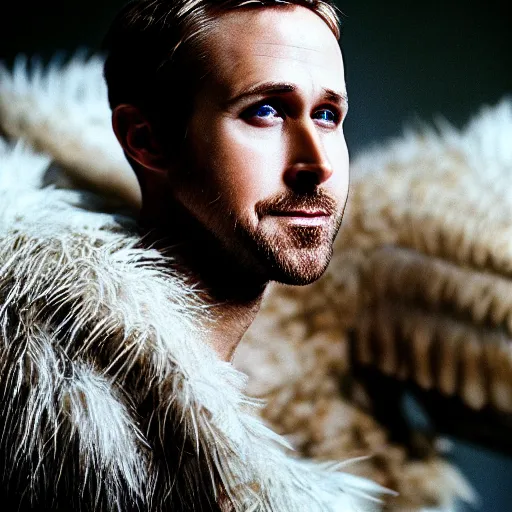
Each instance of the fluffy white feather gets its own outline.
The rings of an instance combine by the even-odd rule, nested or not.
[[[0,63],[0,125],[9,136],[26,140],[34,147],[50,155],[54,161],[67,169],[70,178],[105,195],[115,196],[136,210],[140,203],[140,190],[134,174],[127,162],[112,130],[106,87],[102,73],[103,59],[97,56],[86,57],[85,53],[78,53],[65,64],[57,57],[45,67],[37,57],[29,60],[21,54],[16,60],[11,71]]]
[[[130,219],[93,211],[88,197],[74,191],[38,187],[49,160],[20,145],[3,146],[0,165],[2,208],[0,220],[1,373],[3,387],[4,449],[22,474],[31,474],[31,484],[25,492],[35,501],[44,487],[46,493],[58,493],[61,485],[78,485],[71,478],[80,478],[80,497],[92,493],[96,510],[124,510],[130,500],[141,500],[146,510],[162,510],[178,500],[194,510],[194,497],[206,485],[218,500],[221,486],[237,511],[326,511],[370,510],[373,498],[384,490],[368,481],[290,455],[283,440],[264,426],[254,413],[256,404],[242,394],[246,377],[218,358],[199,338],[200,318],[209,313],[192,289],[186,287],[170,261],[151,249],[142,248],[130,227]],[[180,442],[193,450],[176,474],[163,461],[171,446],[184,456]],[[6,176],[20,168],[22,161],[26,187]],[[21,407],[21,420],[14,419]]]

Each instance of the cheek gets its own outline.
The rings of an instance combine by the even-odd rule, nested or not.
[[[249,208],[260,200],[275,192],[280,183],[280,170],[283,164],[283,154],[280,137],[277,133],[271,134],[271,130],[259,130],[236,121],[225,125],[215,138],[216,143],[212,145],[210,156],[214,158],[216,170],[217,169],[215,178],[218,188],[223,190],[237,203],[245,202]]]
[[[326,147],[333,170],[333,175],[330,181],[332,182],[330,186],[335,190],[337,197],[343,200],[348,193],[349,179],[349,156],[347,146],[344,138],[337,137],[327,141]]]

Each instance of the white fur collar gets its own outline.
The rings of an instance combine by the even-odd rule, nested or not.
[[[384,491],[373,483],[338,471],[344,464],[324,465],[300,460],[287,453],[286,442],[266,428],[254,414],[256,404],[243,395],[245,377],[227,363],[220,361],[209,347],[198,341],[196,316],[208,314],[192,290],[187,288],[157,251],[139,247],[131,219],[95,210],[100,201],[87,193],[42,186],[51,161],[20,142],[14,145],[0,142],[0,378],[3,390],[1,416],[4,429],[0,449],[11,466],[10,479],[30,478],[24,494],[37,503],[41,495],[53,497],[75,492],[73,504],[85,510],[127,510],[134,501],[145,510],[166,510],[172,500],[172,510],[196,510],[195,497],[207,486],[218,501],[224,491],[237,511],[354,511],[374,509],[370,498]],[[170,445],[172,454],[184,457],[178,477],[163,462]],[[148,418],[140,414],[149,399]]]

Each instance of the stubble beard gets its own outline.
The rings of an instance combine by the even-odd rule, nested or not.
[[[250,220],[237,217],[219,201],[207,214],[197,217],[189,212],[190,220],[195,219],[187,233],[197,230],[196,238],[211,242],[203,247],[212,266],[233,270],[238,269],[234,274],[238,276],[245,275],[249,281],[262,282],[273,281],[290,285],[307,285],[320,278],[325,271],[332,257],[334,241],[341,225],[345,204],[340,205],[332,196],[320,191],[306,194],[288,193],[272,197],[256,204],[255,209],[260,221],[255,224]],[[295,209],[322,210],[328,214],[328,221],[319,225],[302,225],[280,219],[273,213],[290,211]],[[230,229],[226,230],[226,225],[231,225]],[[231,220],[226,223],[226,216]],[[189,211],[184,207],[183,212]]]
[[[238,223],[236,230],[242,239],[241,243],[254,254],[260,265],[264,270],[268,280],[290,285],[307,285],[317,280],[325,271],[332,257],[333,244],[342,222],[343,210],[332,197],[321,192],[304,196],[289,195],[276,197],[260,203],[256,207],[259,217],[263,218],[256,229]],[[319,208],[329,213],[329,220],[323,224],[312,226],[289,223],[270,213],[302,208],[310,209]]]
[[[255,239],[256,250],[260,258],[264,258],[268,272],[269,280],[291,285],[307,285],[319,279],[325,271],[332,257],[334,239],[341,223],[341,219],[336,221],[334,226],[325,227],[309,226],[290,226],[285,229],[286,234],[278,233],[266,236],[257,232]]]

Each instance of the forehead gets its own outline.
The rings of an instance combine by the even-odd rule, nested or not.
[[[345,87],[342,55],[336,38],[326,23],[317,15],[306,7],[286,5],[285,6],[234,10],[221,16],[207,41],[207,53],[210,58],[211,77],[218,84],[230,89],[252,85],[256,82],[270,80],[291,82],[295,79],[303,82],[307,80],[320,86],[336,90],[344,91]]]

